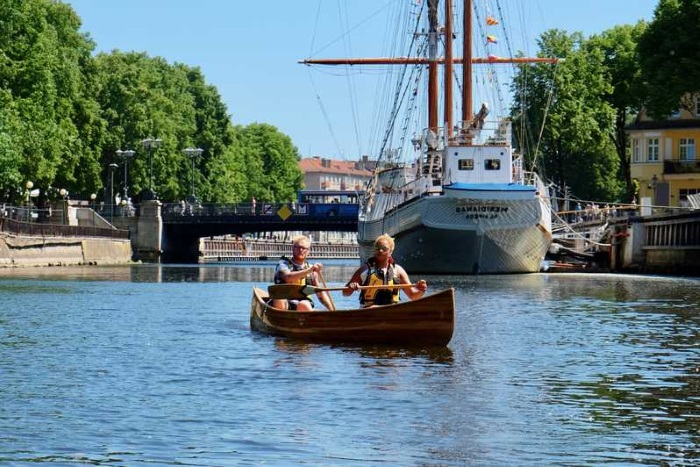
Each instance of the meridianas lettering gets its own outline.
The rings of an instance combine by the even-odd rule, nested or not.
[[[504,213],[508,212],[509,206],[457,206],[455,213],[484,213],[488,212],[493,213]]]

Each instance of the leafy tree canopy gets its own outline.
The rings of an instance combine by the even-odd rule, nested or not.
[[[569,34],[559,30],[550,30],[543,34],[539,42],[541,56],[556,57],[563,59],[558,65],[522,65],[514,83],[515,103],[512,116],[516,122],[515,133],[522,150],[531,152],[536,151],[535,164],[544,175],[560,187],[569,186],[578,198],[602,200],[617,195],[620,189],[617,174],[619,163],[611,141],[608,136],[614,121],[614,110],[606,99],[612,92],[612,86],[606,78],[602,50],[588,48],[585,40],[580,33]]]
[[[691,110],[693,105],[689,99],[680,100],[687,93],[700,93],[700,18],[700,0],[660,0],[656,8],[653,20],[640,38],[638,48],[643,77],[648,87],[649,97],[646,104],[648,113],[655,118],[663,118],[681,107]]]
[[[87,199],[93,192],[109,203],[112,191],[122,194],[126,186],[129,196],[134,197],[150,187],[164,200],[184,199],[194,191],[201,202],[237,202],[255,196],[272,201],[294,199],[294,192],[301,184],[301,174],[297,166],[298,154],[290,139],[269,125],[258,124],[235,128],[216,88],[208,84],[198,68],[150,57],[144,52],[112,52],[92,56],[95,46],[88,35],[79,32],[80,20],[69,5],[51,0],[4,0],[0,6],[0,196],[11,202],[22,201],[28,180],[42,190],[42,196],[50,196],[65,187],[73,197]],[[160,146],[149,151],[141,142],[150,137],[162,140]],[[187,147],[202,148],[202,155],[193,159],[182,151]],[[136,151],[130,159],[116,156],[119,149]]]

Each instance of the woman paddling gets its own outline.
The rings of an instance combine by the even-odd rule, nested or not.
[[[374,285],[384,285],[411,284],[410,279],[404,268],[394,262],[391,256],[395,246],[394,239],[387,234],[383,234],[376,239],[374,245],[374,256],[356,270],[343,291],[343,295],[349,296],[361,286]],[[400,302],[400,289],[370,289],[360,290],[360,306],[366,307],[396,303]],[[427,284],[425,280],[420,280],[412,287],[403,289],[408,298],[412,300],[422,297],[427,289]]]

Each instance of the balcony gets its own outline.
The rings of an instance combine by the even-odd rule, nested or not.
[[[700,173],[700,161],[696,160],[684,161],[673,161],[665,160],[664,163],[664,174],[673,174],[696,173]]]

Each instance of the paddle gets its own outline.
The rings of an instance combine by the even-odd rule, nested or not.
[[[340,291],[346,289],[346,287],[329,288],[325,287],[317,287],[309,285],[287,284],[276,284],[268,286],[268,293],[271,299],[304,299],[313,294],[320,292]],[[384,289],[411,288],[415,284],[396,284],[394,285],[383,285],[359,286],[359,290],[374,289]]]
[[[322,272],[319,270],[317,273],[320,280],[321,284],[324,288],[327,288],[327,285],[323,276]],[[330,311],[334,311],[336,310],[334,302],[332,297],[331,294],[328,294],[328,298],[330,306]]]

